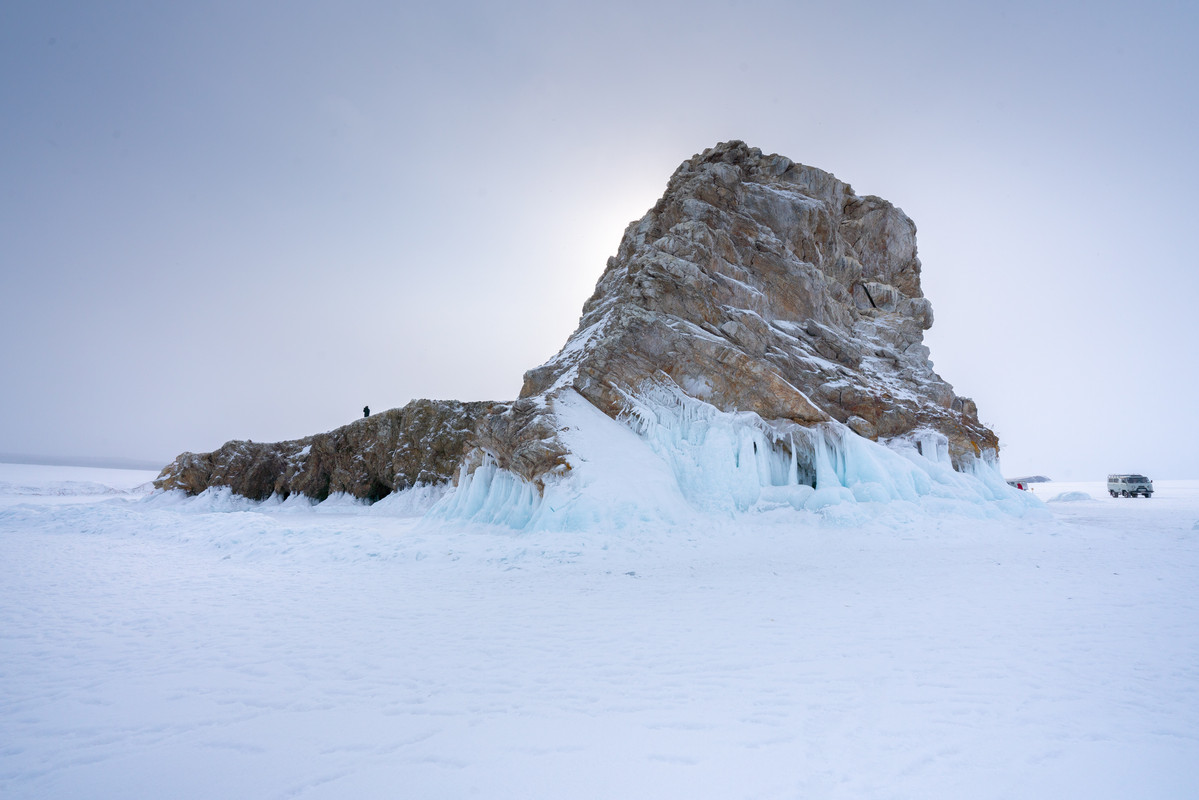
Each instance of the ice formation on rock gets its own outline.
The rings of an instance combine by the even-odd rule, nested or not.
[[[1016,502],[996,470],[998,439],[977,419],[977,409],[934,372],[921,337],[932,322],[932,307],[921,293],[914,224],[902,211],[876,196],[861,197],[830,174],[732,141],[707,150],[679,166],[662,198],[642,219],[631,224],[585,307],[578,329],[554,358],[526,374],[520,400],[496,407],[479,421],[478,445],[463,462],[458,491],[441,502],[436,513],[518,525],[548,525],[562,504],[577,506],[598,501],[564,488],[581,484],[579,443],[569,435],[576,407],[583,401],[637,434],[645,452],[627,454],[625,461],[653,457],[665,465],[691,509],[741,511],[772,503],[812,509],[842,502],[915,501],[923,497]],[[668,493],[647,501],[661,505],[671,499]]]
[[[480,447],[460,470],[457,486],[429,511],[432,519],[464,519],[519,528],[574,530],[599,525],[625,526],[642,522],[682,523],[704,513],[767,512],[785,508],[818,512],[834,506],[901,503],[918,510],[988,516],[1023,513],[1042,504],[1033,496],[1008,487],[992,457],[980,458],[957,470],[950,460],[947,436],[925,428],[883,443],[871,442],[835,420],[813,426],[765,420],[753,412],[725,412],[676,390],[659,389],[634,399],[616,419],[607,416],[576,391],[567,387],[548,401],[566,452],[564,467],[545,475],[538,484],[500,466],[491,453]]]

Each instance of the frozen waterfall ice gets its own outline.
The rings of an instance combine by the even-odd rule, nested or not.
[[[567,470],[548,479],[543,492],[485,454],[479,467],[460,470],[458,485],[429,511],[431,519],[461,519],[520,528],[575,530],[594,524],[623,525],[640,521],[682,521],[702,512],[729,515],[785,509],[814,513],[842,505],[919,507],[929,511],[955,511],[975,516],[1020,515],[1044,507],[1036,497],[1007,486],[993,457],[978,457],[961,472],[951,466],[946,438],[934,430],[919,431],[885,443],[869,441],[836,421],[807,428],[787,421],[768,421],[751,412],[726,412],[684,393],[672,384],[656,383],[626,397],[626,409],[615,421],[571,389],[552,399],[563,437],[570,445]]]

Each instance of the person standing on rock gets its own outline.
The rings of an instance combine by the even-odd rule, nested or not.
[[[363,410],[364,418],[369,417],[370,415],[370,411],[369,406],[364,406]]]

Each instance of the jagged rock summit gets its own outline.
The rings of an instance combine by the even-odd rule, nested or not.
[[[959,468],[999,449],[996,435],[978,421],[975,403],[959,396],[933,370],[921,338],[934,319],[930,302],[922,295],[914,223],[899,209],[879,197],[855,195],[852,187],[826,172],[732,141],[711,148],[681,164],[663,196],[642,219],[631,224],[584,309],[579,327],[556,357],[527,373],[519,401],[484,419],[480,444],[502,467],[534,482],[567,465],[568,449],[556,434],[552,400],[569,387],[613,418],[627,415],[641,397],[668,389],[726,412],[749,411],[766,421],[809,427],[835,419],[869,440],[890,440],[927,429],[943,433],[952,462]]]
[[[451,447],[426,435],[423,445],[458,457],[457,487],[433,512],[521,526],[552,514],[541,506],[549,491],[553,515],[578,503],[586,484],[578,471],[596,470],[596,442],[621,438],[607,423],[634,432],[644,446],[607,458],[663,462],[691,506],[744,509],[769,500],[812,508],[812,494],[860,500],[911,499],[947,479],[912,476],[908,462],[927,461],[916,472],[952,468],[967,473],[990,467],[986,485],[1003,485],[994,466],[999,441],[978,419],[976,407],[934,372],[922,339],[934,316],[921,290],[914,224],[902,211],[881,198],[861,195],[827,172],[731,140],[684,161],[653,208],[629,227],[584,308],[578,329],[554,358],[526,373],[520,397],[510,404],[478,404],[469,410],[470,432],[459,424]],[[208,485],[236,485],[232,456],[245,449],[231,442],[224,457],[183,455],[159,477],[159,486],[197,491]],[[308,444],[301,440],[284,456],[260,458],[276,465],[275,490],[310,491],[295,476],[313,472],[298,460]],[[411,485],[414,477],[366,472],[342,485],[353,494],[372,497]],[[208,482],[183,479],[196,473],[196,463],[203,463]],[[448,480],[445,463],[423,480]]]

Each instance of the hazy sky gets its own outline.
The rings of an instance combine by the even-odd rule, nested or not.
[[[1199,216],[1199,8],[1193,2],[914,2],[461,3],[343,2],[87,3],[8,0],[0,15],[0,453],[131,457],[166,462],[182,450],[208,451],[229,439],[280,440],[323,431],[414,398],[512,399],[523,375],[562,346],[626,224],[651,207],[679,162],[717,142],[735,138],[828,171],[903,208],[918,224],[924,288],[937,317],[926,337],[938,373],[969,397],[1001,438],[1005,473],[1082,479],[1138,469],[1159,478],[1199,476],[1196,229]]]

